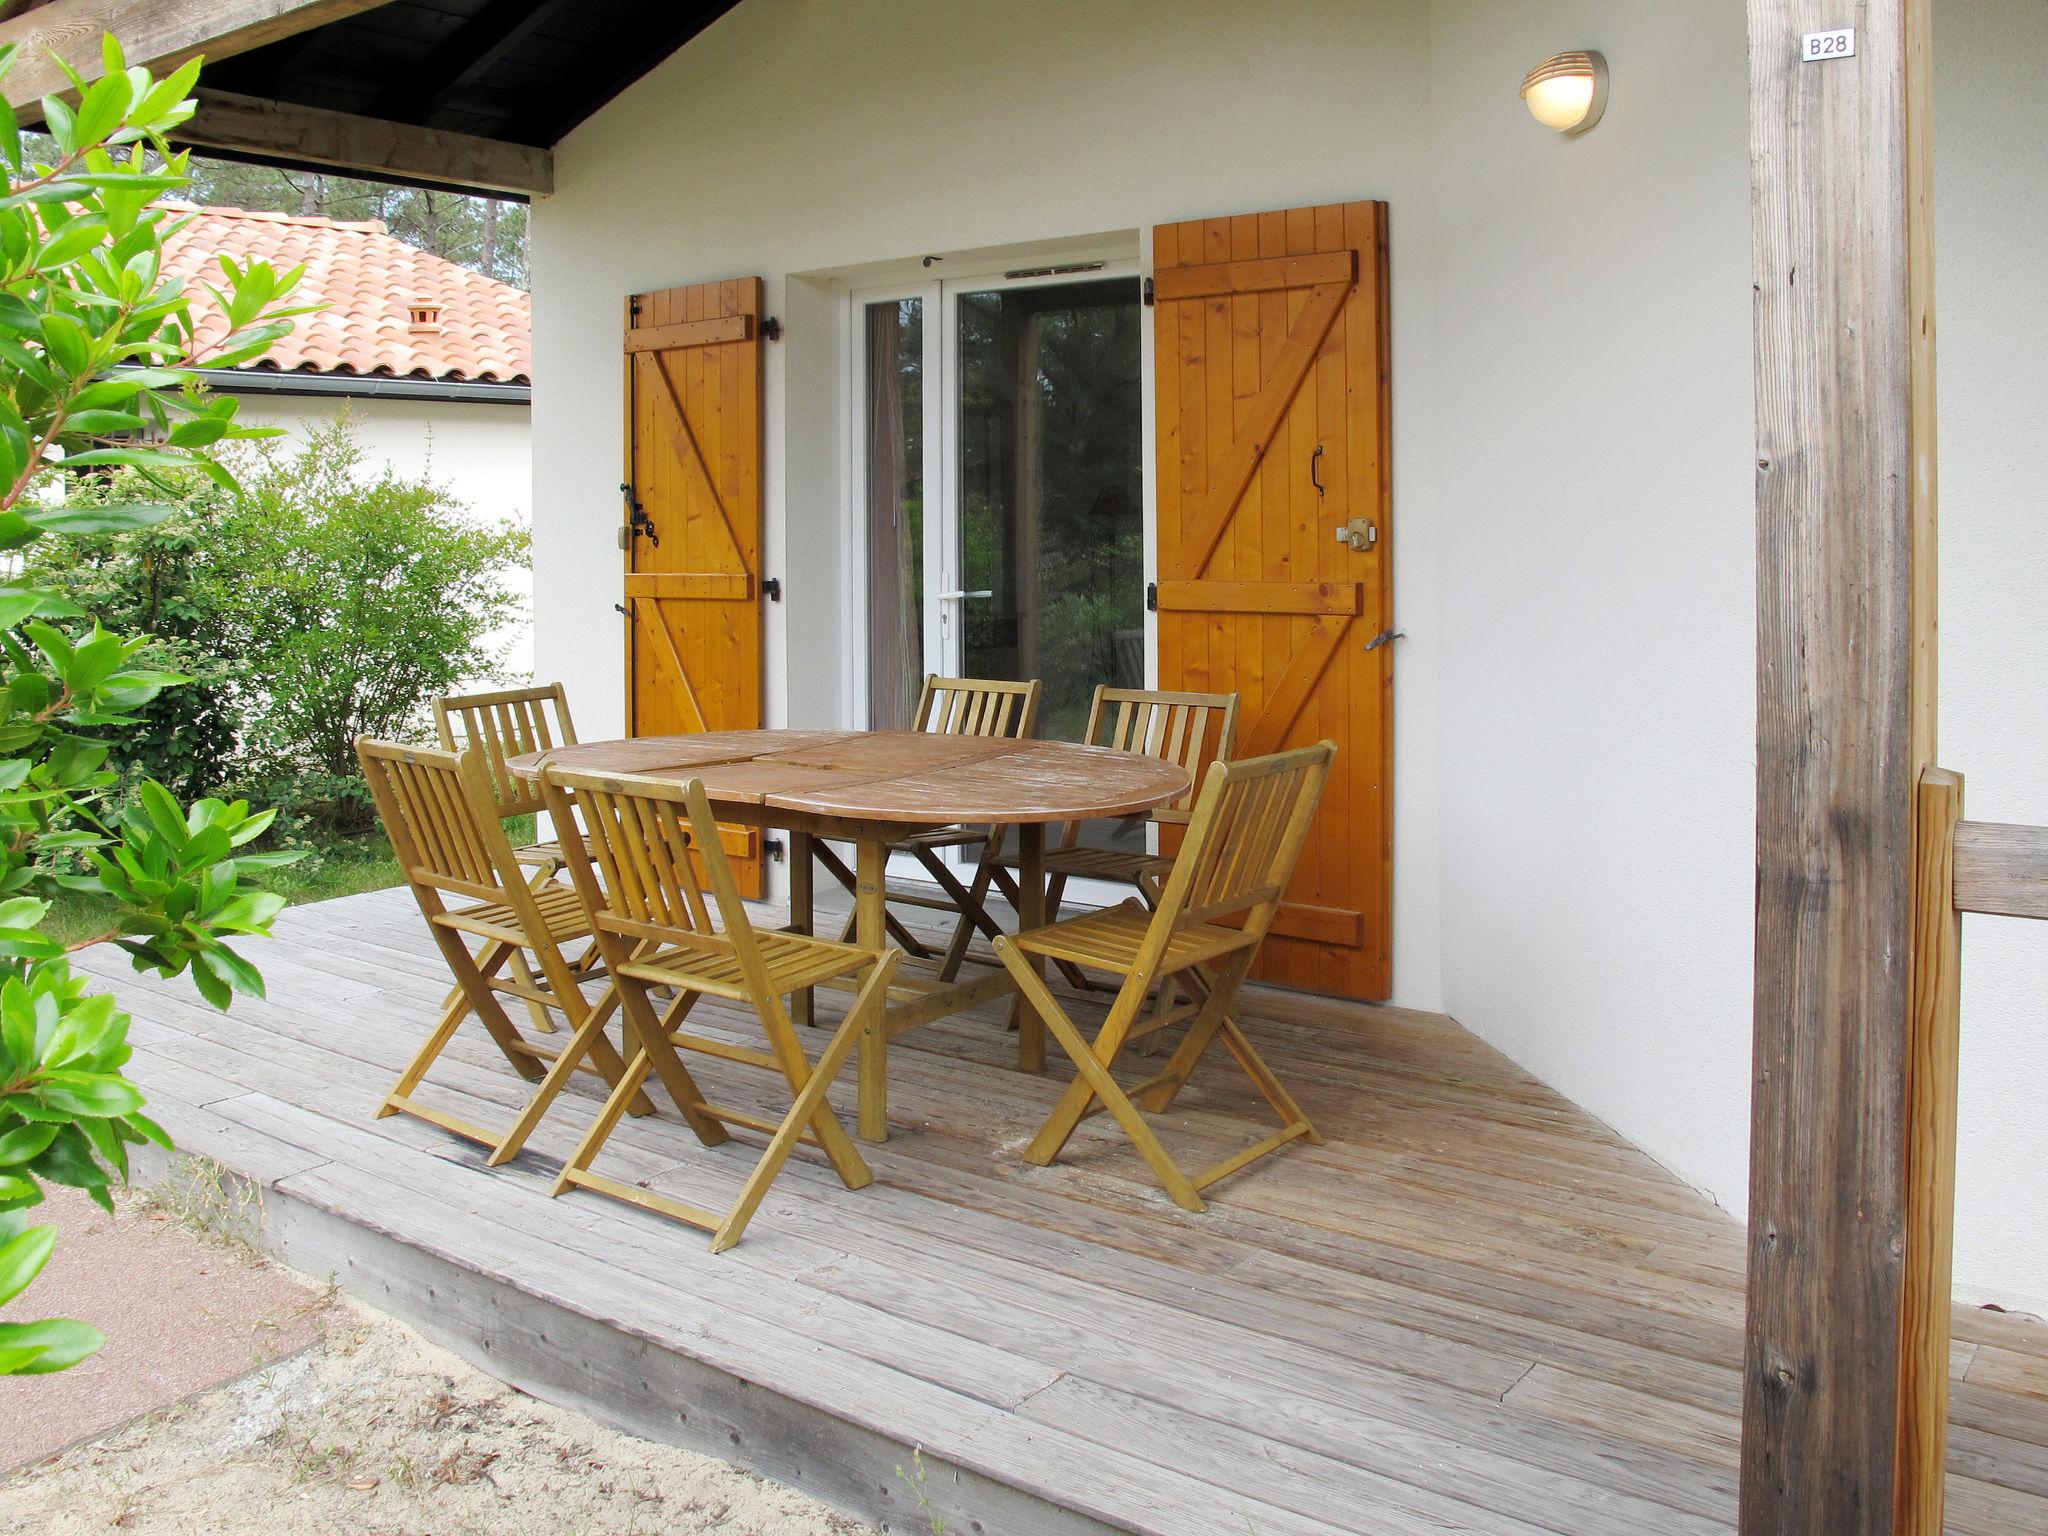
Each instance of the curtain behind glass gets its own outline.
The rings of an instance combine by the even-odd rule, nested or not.
[[[907,729],[923,680],[921,517],[922,511],[922,302],[914,299],[867,305],[867,525],[869,560],[869,722],[872,729]]]

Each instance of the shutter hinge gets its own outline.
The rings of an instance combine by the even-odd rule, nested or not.
[[[616,612],[623,616],[629,616],[628,611],[624,604],[615,602],[613,606]]]
[[[1154,279],[1148,276],[1143,280],[1142,293],[1142,302],[1145,307],[1152,307],[1155,303]]]
[[[783,594],[783,585],[780,578],[765,578],[761,584],[763,594],[769,601],[781,602]]]
[[[1146,588],[1146,607],[1148,611],[1157,612],[1159,607],[1158,596],[1158,586],[1156,582],[1148,582]]]
[[[759,327],[760,334],[769,341],[779,341],[783,334],[783,327],[778,317],[770,316],[761,321]]]
[[[628,302],[629,314],[634,317],[638,317],[641,313],[641,304],[638,296],[630,296]]]

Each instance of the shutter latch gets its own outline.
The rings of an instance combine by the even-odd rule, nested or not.
[[[763,579],[761,585],[763,594],[769,601],[781,602],[783,594],[783,585],[781,579],[772,577]]]
[[[1148,611],[1157,612],[1159,607],[1158,592],[1158,586],[1156,582],[1148,582],[1146,588],[1146,607]]]
[[[783,328],[779,318],[770,315],[759,323],[759,333],[766,339],[770,341],[778,341],[782,338]]]

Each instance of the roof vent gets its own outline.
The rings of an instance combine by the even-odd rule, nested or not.
[[[408,305],[409,323],[409,332],[413,334],[440,334],[443,330],[441,319],[442,309],[440,303],[416,302]]]

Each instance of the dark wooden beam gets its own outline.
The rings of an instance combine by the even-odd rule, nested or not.
[[[53,0],[0,24],[0,44],[15,43],[20,52],[6,83],[8,101],[23,112],[24,121],[41,120],[33,105],[45,96],[71,90],[70,81],[50,54],[64,58],[90,82],[102,73],[102,37],[109,31],[120,39],[130,65],[144,65],[161,74],[198,55],[220,60],[377,7],[388,0]]]
[[[552,190],[552,152],[546,149],[228,93],[200,90],[198,114],[172,134],[177,143],[296,166],[316,167],[483,192],[524,196],[542,195]]]
[[[493,0],[485,9],[466,22],[383,95],[372,115],[409,123],[426,123],[441,106],[456,98],[564,4],[566,0]]]
[[[1925,70],[1909,69],[1909,40],[1924,23],[1923,0],[1750,0],[1758,545],[1758,829],[1748,1311],[1741,1502],[1743,1536],[1896,1536],[1907,1243],[1908,1056],[1911,1031],[1915,799],[1934,750],[1931,282],[1914,270],[1913,180],[1925,167],[1909,150],[1909,122],[1925,132]],[[1854,24],[1855,55],[1829,62],[1801,62],[1803,34]]]

